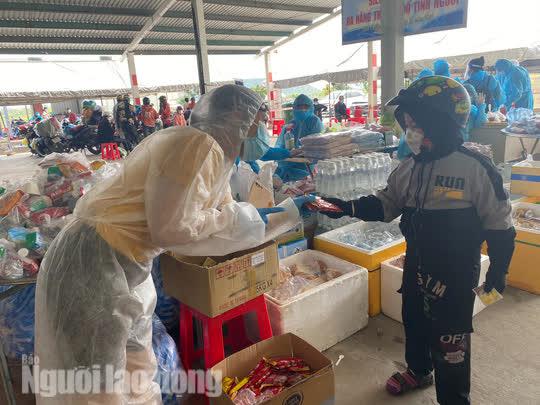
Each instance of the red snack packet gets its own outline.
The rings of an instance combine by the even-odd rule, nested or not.
[[[271,365],[267,364],[266,363],[264,367],[263,367],[249,379],[249,381],[246,386],[246,388],[254,389],[258,389],[264,380],[272,373],[272,369]]]
[[[334,212],[338,213],[343,212],[341,208],[340,208],[336,205],[329,202],[317,196],[315,200],[316,201],[305,204],[306,207],[311,211],[316,212],[320,211],[327,212]]]
[[[272,366],[275,370],[286,370],[291,368],[292,367],[305,367],[306,365],[305,361],[303,359],[291,357],[292,358],[274,359],[267,360]]]
[[[42,224],[46,222],[48,218],[60,218],[69,214],[71,210],[67,207],[49,207],[36,212],[32,213],[30,217],[33,222],[37,224]]]
[[[22,259],[23,268],[24,272],[27,277],[31,277],[37,274],[39,270],[39,264],[34,260],[27,258],[23,258],[25,259]]]
[[[260,387],[261,391],[268,387],[284,386],[287,382],[288,378],[286,374],[274,373],[269,374],[262,383]]]
[[[62,196],[64,194],[73,190],[72,182],[67,180],[66,180],[57,188],[47,193],[47,196],[51,198],[51,200],[55,200]]]

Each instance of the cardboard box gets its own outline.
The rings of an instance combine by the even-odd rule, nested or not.
[[[284,259],[297,253],[307,250],[308,246],[307,239],[304,238],[287,244],[278,246],[278,255],[280,260]]]
[[[328,405],[334,403],[335,391],[334,373],[332,362],[325,356],[311,345],[293,334],[288,334],[274,337],[258,343],[232,355],[211,368],[211,372],[216,378],[223,377],[245,377],[259,362],[264,357],[268,358],[277,357],[299,357],[305,360],[315,373],[296,385],[285,390],[277,396],[264,403],[266,405]],[[210,398],[210,403],[214,405],[234,405],[227,395],[223,393],[219,398]]]
[[[302,220],[297,224],[292,229],[277,237],[276,240],[278,246],[302,239],[305,237],[304,230],[304,224]]]
[[[249,195],[248,202],[257,208],[270,208],[275,206],[274,196],[273,189],[269,189],[264,186],[260,180],[256,180],[253,184],[250,190]]]
[[[528,196],[540,196],[540,161],[523,161],[512,166],[511,173],[511,193]]]
[[[540,231],[532,229],[516,226],[517,235],[515,241],[515,250],[509,268],[507,279],[508,285],[536,294],[540,294],[540,256]],[[540,205],[527,203],[517,203],[513,205],[513,210],[520,208],[530,209],[534,212],[536,217],[540,217]]]
[[[222,257],[211,257],[218,264],[208,267],[202,265],[209,258],[201,257],[174,257],[168,254],[161,255],[161,267],[165,292],[189,306],[210,317],[215,317],[272,289],[277,285],[277,273],[279,264],[276,243],[272,241],[255,248]]]
[[[272,291],[265,294],[269,317],[274,335],[280,335],[286,333],[293,333],[309,342],[320,351],[325,350],[352,335],[368,325],[368,273],[366,269],[324,253],[312,250],[307,250],[280,261],[281,265],[288,266],[295,265],[309,265],[318,260],[323,261],[330,269],[339,271],[342,275],[299,294],[287,300],[279,300],[272,295]]]

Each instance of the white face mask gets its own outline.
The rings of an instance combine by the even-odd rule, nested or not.
[[[421,129],[417,128],[408,128],[406,131],[406,142],[413,154],[418,155],[421,151],[421,146],[423,142],[424,138],[424,133]]]

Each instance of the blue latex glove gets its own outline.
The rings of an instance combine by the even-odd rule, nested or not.
[[[268,215],[285,211],[286,210],[282,207],[275,207],[271,208],[257,208],[257,210],[261,218],[265,224],[268,224]]]
[[[293,198],[293,201],[298,209],[301,215],[303,215],[307,211],[304,207],[305,204],[309,202],[314,202],[317,196],[313,195],[304,195],[306,196],[301,196]]]
[[[246,161],[247,164],[249,164],[254,173],[259,174],[260,170],[260,167],[256,161]]]

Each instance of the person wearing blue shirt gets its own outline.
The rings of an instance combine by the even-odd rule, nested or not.
[[[439,59],[434,62],[434,70],[433,68],[434,75],[449,77],[451,77],[450,70],[450,66],[448,62],[443,59]]]
[[[471,84],[475,89],[477,93],[485,95],[486,106],[491,105],[491,110],[493,111],[498,110],[501,105],[505,104],[505,97],[498,79],[484,70],[485,59],[482,55],[481,57],[472,59],[469,61],[465,75],[465,83]]]
[[[283,130],[276,143],[276,148],[284,148],[290,151],[301,147],[301,139],[306,136],[321,133],[324,129],[322,122],[314,113],[314,106],[313,102],[308,96],[301,94],[295,100],[293,104],[293,120],[284,126]],[[295,181],[307,177],[309,173],[305,164],[291,162],[279,161],[276,173],[284,182]]]
[[[532,109],[532,105],[530,97],[530,88],[527,88],[527,80],[522,71],[509,60],[507,59],[500,59],[495,62],[495,67],[499,76],[501,85],[506,98],[505,103],[506,109],[509,110],[513,105],[517,108],[525,108]]]
[[[485,111],[486,110],[485,97],[482,93],[478,94],[472,85],[466,82],[463,86],[464,86],[468,93],[470,97],[471,101],[471,109],[466,129],[463,132],[463,139],[465,142],[469,142],[470,132],[472,129],[482,127],[487,121],[487,115]]]

